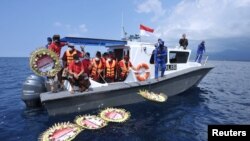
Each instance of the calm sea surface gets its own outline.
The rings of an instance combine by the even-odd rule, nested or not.
[[[111,123],[103,129],[96,131],[82,131],[75,139],[75,141],[91,140],[98,141],[124,141],[184,141],[207,141],[207,124],[250,124],[250,62],[216,61],[208,62],[216,67],[203,79],[198,87],[192,89],[179,95],[169,98],[167,102],[162,104],[150,102],[146,102],[139,104],[121,107],[130,111],[132,116],[127,122],[118,124]],[[22,85],[26,77],[33,73],[29,70],[28,58],[0,58],[0,135],[0,141],[33,141],[37,140],[40,134],[55,123],[70,121],[72,122],[77,114],[69,115],[65,116],[49,117],[44,109],[27,109],[21,99]],[[88,113],[91,114],[97,114],[99,110],[95,110]]]

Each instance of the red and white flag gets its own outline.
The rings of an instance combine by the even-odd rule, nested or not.
[[[153,33],[154,31],[155,30],[151,28],[143,25],[141,23],[140,25],[140,35],[143,36],[149,36],[148,32],[149,33]]]

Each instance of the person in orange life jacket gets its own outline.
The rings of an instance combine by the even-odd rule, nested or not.
[[[117,64],[115,60],[114,59],[113,55],[111,54],[110,54],[106,61],[106,63],[105,68],[106,66],[105,73],[105,78],[106,82],[110,83],[113,82],[114,82],[115,78],[116,68]]]
[[[52,38],[50,37],[47,38],[47,43],[46,48],[49,49],[47,48],[51,45],[52,41]]]
[[[76,49],[75,48],[73,44],[68,44],[68,48],[64,53],[62,58],[63,64],[64,70],[63,68],[62,77],[62,81],[65,80],[67,80],[68,74],[68,65],[73,61],[74,61],[73,57],[76,53],[79,57],[83,57],[84,53],[84,51],[82,48],[82,52],[81,52]]]
[[[102,82],[99,80],[103,79],[103,76],[100,76],[103,71],[104,67],[104,66],[103,62],[101,58],[101,54],[99,51],[96,53],[96,57],[92,59],[91,64],[91,70],[92,68],[91,73],[90,75],[92,79],[98,82]]]
[[[69,79],[69,81],[72,87],[71,93],[74,93],[74,88],[75,84],[77,86],[78,84],[79,88],[79,91],[82,92],[88,89],[90,85],[90,83],[88,79],[88,77],[84,72],[84,67],[77,54],[76,53],[73,57],[74,61],[71,62],[68,67],[70,76]]]
[[[115,53],[111,51],[109,51],[108,54],[110,57],[112,59],[116,61],[115,75],[115,81],[118,80],[118,71],[119,67],[118,66],[118,62],[119,62],[115,55]]]
[[[82,63],[84,67],[84,71],[89,77],[90,75],[91,69],[91,65],[90,54],[88,51],[85,55],[83,61],[82,59]]]
[[[98,56],[97,54],[98,57],[99,55],[103,65],[103,69],[105,69],[105,64],[107,56],[103,57],[105,56],[102,56],[100,51],[97,51]]]
[[[64,64],[65,69],[73,60],[73,55],[76,54],[80,57],[82,58],[82,56],[83,58],[85,53],[83,48],[81,51],[83,52],[78,51],[80,50],[75,49],[75,46],[72,44],[68,44],[68,48],[64,53],[62,59],[64,63]]]
[[[103,64],[103,69],[104,69],[102,73],[100,74],[105,77],[105,72],[106,74],[105,70],[106,72],[105,68],[106,70],[106,60],[108,59],[109,55],[107,52],[104,52],[102,55],[101,59]],[[104,82],[105,81],[102,82],[103,84]],[[102,79],[100,80],[102,81]]]
[[[106,61],[109,55],[107,52],[104,52],[102,56],[102,58],[106,59],[104,60]]]
[[[108,52],[110,53],[108,53],[111,58],[115,60],[116,59],[115,56],[114,52],[110,51]]]
[[[129,56],[125,55],[123,59],[124,60],[119,61],[118,65],[119,69],[118,68],[119,72],[118,70],[119,77],[119,81],[123,81],[125,80],[127,76],[130,71],[130,68],[134,69],[132,70],[136,70],[136,69],[132,64],[129,59],[130,59]]]

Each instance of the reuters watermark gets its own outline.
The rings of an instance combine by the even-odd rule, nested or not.
[[[250,141],[250,125],[208,125],[208,141],[225,140],[234,139],[232,140],[243,141]]]

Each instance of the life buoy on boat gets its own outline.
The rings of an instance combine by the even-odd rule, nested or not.
[[[135,72],[135,73],[137,80],[142,81],[144,81],[148,79],[150,75],[149,68],[149,67],[146,63],[142,63],[138,65],[137,68],[137,72]]]

